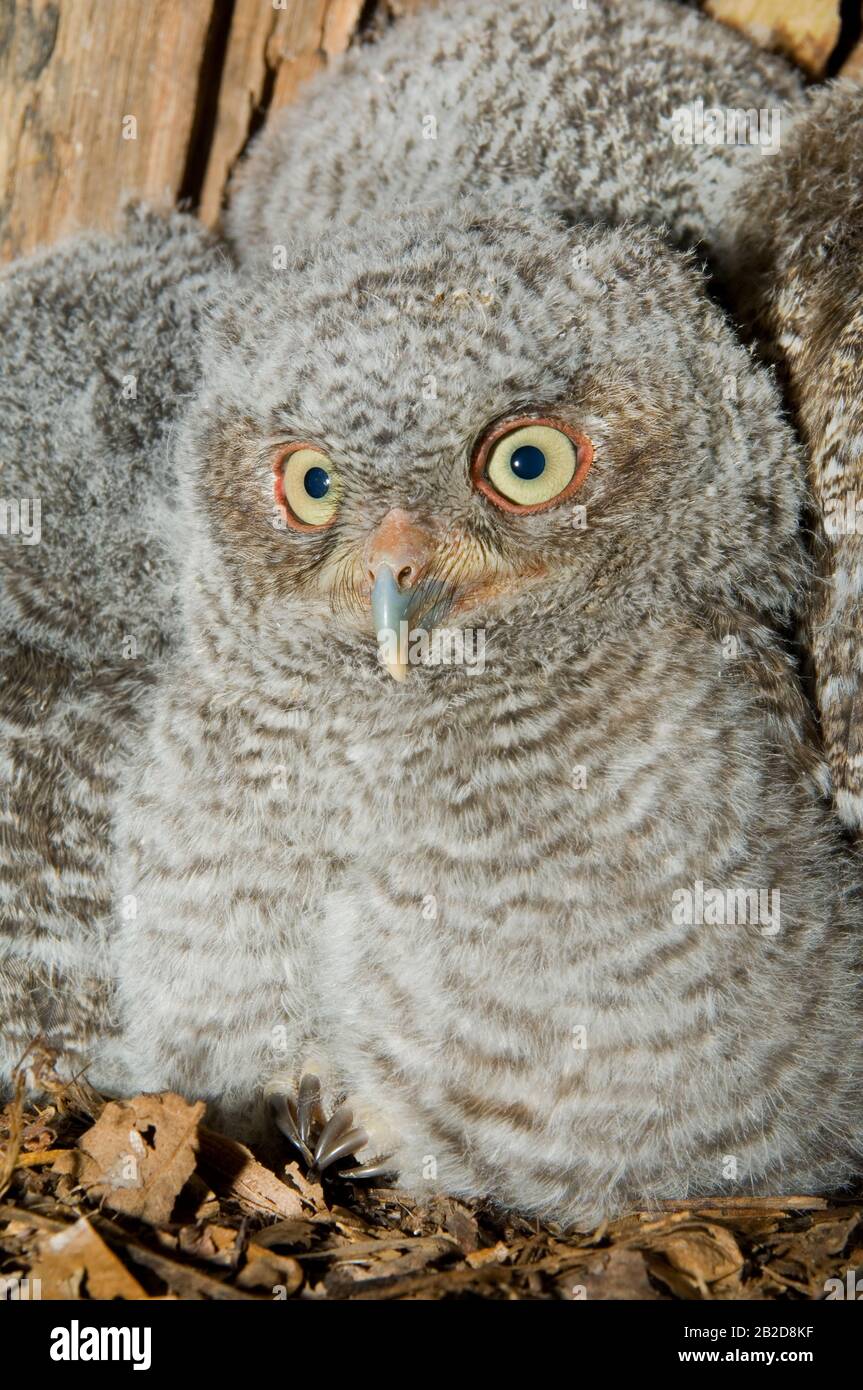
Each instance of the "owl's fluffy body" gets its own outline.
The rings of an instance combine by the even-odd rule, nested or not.
[[[806,450],[814,503],[813,523],[818,530],[818,580],[807,622],[816,697],[830,762],[837,808],[845,823],[856,832],[863,830],[863,648],[860,631],[863,602],[863,88],[849,81],[813,93],[795,117],[793,141],[781,160],[767,165],[756,180],[742,186],[734,206],[734,236],[739,286],[734,300],[742,317],[747,317],[777,358]]]
[[[629,1202],[692,1193],[822,1186],[846,1179],[861,1143],[858,972],[850,873],[818,789],[825,786],[800,690],[775,636],[806,573],[797,529],[801,463],[771,387],[705,297],[697,276],[649,236],[568,232],[544,219],[465,210],[442,221],[402,218],[372,240],[361,224],[250,287],[239,305],[232,284],[204,360],[205,385],[180,437],[187,549],[185,638],[161,684],[152,723],[128,776],[120,820],[121,896],[138,907],[119,935],[124,1084],[204,1092],[245,1133],[266,1073],[322,1063],[332,1091],[348,1091],[373,1141],[393,1146],[401,1183],[417,1192],[489,1193],[523,1208],[588,1222]],[[486,631],[486,669],[428,665],[397,689],[380,666],[366,616],[332,607],[329,574],[350,591],[367,531],[396,506],[420,508],[469,554],[478,539],[498,576],[522,576],[521,588],[459,617]],[[577,530],[568,509],[508,520],[470,489],[466,464],[477,427],[530,401],[546,403],[590,433],[598,454],[581,494],[590,525]],[[272,441],[313,437],[346,479],[340,519],[324,540],[269,528]],[[780,891],[782,927],[674,925],[674,893],[696,886]],[[434,362],[437,395],[424,400],[419,383]],[[587,265],[571,265],[573,240],[587,247]],[[722,395],[730,373],[738,381],[738,400]]]
[[[855,1172],[863,1146],[858,864],[842,850],[817,735],[781,637],[810,582],[798,521],[806,497],[801,458],[770,378],[738,343],[692,267],[651,232],[597,230],[572,221],[672,223],[674,238],[726,258],[729,199],[760,151],[675,145],[658,118],[693,100],[743,108],[781,104],[800,90],[788,68],[698,17],[655,4],[471,3],[414,20],[347,64],[259,142],[240,181],[228,228],[246,270],[222,277],[202,236],[172,258],[187,231],[151,229],[132,276],[113,244],[59,266],[52,285],[73,300],[103,262],[106,296],[83,344],[71,316],[75,363],[96,364],[60,377],[92,431],[95,474],[109,489],[126,470],[146,474],[120,519],[123,546],[158,545],[158,574],[108,568],[114,536],[100,511],[79,587],[56,624],[44,599],[63,547],[11,572],[1,612],[12,643],[42,649],[50,710],[32,743],[32,655],[18,662],[3,710],[11,748],[6,829],[38,876],[51,874],[69,793],[87,826],[91,885],[60,930],[48,912],[49,951],[76,953],[75,1002],[87,960],[117,977],[117,1029],[100,983],[87,1021],[56,974],[32,981],[34,1018],[107,1090],[171,1087],[206,1098],[245,1136],[261,1121],[261,1085],[276,1072],[288,1087],[313,1063],[332,1094],[348,1091],[374,1148],[391,1149],[405,1187],[485,1195],[563,1220],[591,1221],[631,1203],[699,1193],[832,1188]],[[421,515],[437,543],[435,565],[456,603],[447,621],[485,633],[485,668],[426,663],[396,687],[379,664],[364,587],[366,542],[393,507]],[[527,410],[550,412],[591,438],[597,455],[572,508],[512,517],[470,487],[471,446],[488,422]],[[273,526],[273,450],[302,439],[324,448],[344,480],[334,527],[315,536]],[[129,404],[100,385],[118,318],[141,338],[151,425],[127,438]],[[0,978],[22,988],[46,918],[44,887],[24,885]],[[768,897],[758,922],[723,925],[679,920],[680,898],[698,888]],[[42,493],[71,469],[59,402],[38,407]],[[48,847],[39,838],[44,818],[22,816],[29,779],[51,791]],[[197,393],[173,443],[177,489],[165,446],[185,393]],[[116,649],[123,635],[147,636],[134,673]],[[23,422],[35,385],[27,356],[16,417]],[[83,526],[90,493],[72,487],[68,510]],[[51,355],[62,354],[64,313],[54,307]],[[149,693],[150,654],[174,642]],[[212,303],[198,358],[200,296]],[[163,268],[154,285],[140,276],[149,255]],[[15,300],[9,326],[35,312],[39,308]],[[13,449],[22,466],[30,446],[22,424]],[[424,115],[437,117],[437,141],[421,139]],[[286,268],[271,273],[273,245],[286,246]],[[113,879],[114,921],[102,914]]]
[[[224,257],[191,218],[130,214],[121,237],[91,236],[44,253],[0,276],[0,339],[4,358],[0,394],[0,459],[4,499],[39,498],[41,537],[33,545],[14,535],[3,535],[0,551],[0,625],[4,631],[0,717],[0,1075],[9,1073],[36,1037],[45,1037],[72,1067],[84,1065],[110,1026],[111,802],[118,767],[135,730],[145,692],[177,624],[174,518],[175,470],[168,443],[178,410],[197,382],[196,304]]]
[[[270,265],[274,248],[398,205],[448,205],[454,197],[478,194],[507,203],[517,200],[596,225],[646,224],[663,227],[679,246],[700,244],[719,266],[725,261],[727,215],[734,191],[775,154],[750,144],[675,143],[673,114],[694,104],[744,112],[779,109],[784,118],[803,90],[799,75],[780,58],[754,49],[744,38],[694,12],[656,0],[592,0],[581,10],[555,0],[449,0],[400,23],[377,44],[348,53],[336,80],[323,76],[308,86],[302,102],[283,111],[263,130],[237,175],[225,226],[238,256],[250,264]]]

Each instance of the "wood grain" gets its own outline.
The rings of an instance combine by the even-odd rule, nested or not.
[[[180,194],[198,103],[201,71],[216,0],[42,0],[18,0],[2,9],[7,32],[0,36],[0,250],[4,260],[84,226],[112,226],[119,208],[132,197],[142,197],[156,205],[172,205]]]
[[[784,53],[812,77],[822,77],[841,33],[839,0],[705,0],[704,10],[715,18],[741,31],[761,47]]]
[[[300,85],[326,63],[324,44],[327,30],[337,29],[343,43],[347,17],[345,3],[339,4],[340,24],[327,16],[335,7],[326,0],[285,0],[285,8],[275,9],[256,0],[236,0],[218,99],[214,132],[201,195],[200,214],[208,226],[217,223],[229,175],[251,134],[261,122],[266,110],[293,101]],[[359,14],[355,0],[350,0],[350,7]]]

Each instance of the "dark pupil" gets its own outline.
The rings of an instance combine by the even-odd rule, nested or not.
[[[542,474],[546,465],[546,457],[541,449],[530,444],[521,446],[514,451],[510,460],[510,466],[513,472],[520,478],[526,480],[533,480]]]
[[[317,466],[309,469],[304,476],[304,486],[307,493],[312,499],[320,499],[324,497],[330,488],[330,479],[328,473],[322,468]]]

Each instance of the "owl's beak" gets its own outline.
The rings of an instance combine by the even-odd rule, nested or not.
[[[400,589],[396,576],[389,565],[384,564],[379,567],[372,590],[371,599],[372,618],[381,653],[381,657],[389,672],[398,681],[403,681],[407,674],[408,613],[413,599],[413,591]]]
[[[366,558],[371,589],[371,615],[383,663],[396,681],[404,681],[408,670],[408,643],[410,610],[417,593],[417,587],[433,553],[434,543],[430,533],[418,520],[402,509],[393,509],[386,515],[369,541]]]

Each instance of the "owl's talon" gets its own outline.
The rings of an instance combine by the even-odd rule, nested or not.
[[[316,1170],[321,1173],[338,1161],[353,1156],[368,1143],[368,1135],[362,1127],[354,1127],[324,1144],[323,1134],[315,1150],[314,1161]]]
[[[299,1130],[297,1107],[293,1099],[281,1093],[269,1096],[270,1111],[275,1124],[282,1134],[300,1153],[305,1163],[310,1166],[314,1163],[313,1156],[308,1147],[301,1137]]]
[[[347,1181],[372,1179],[385,1176],[395,1176],[397,1171],[396,1166],[390,1161],[393,1155],[388,1154],[377,1156],[366,1163],[350,1168],[338,1171],[337,1177]]]
[[[345,1105],[339,1105],[321,1130],[314,1146],[314,1165],[320,1173],[333,1162],[335,1158],[345,1156],[340,1147],[340,1142],[349,1132],[353,1132],[353,1111]]]
[[[297,1105],[297,1119],[296,1126],[300,1140],[305,1147],[311,1147],[313,1133],[323,1125],[324,1121],[321,1099],[321,1087],[319,1078],[315,1074],[308,1073],[303,1076],[300,1083]]]
[[[270,1108],[276,1126],[300,1154],[310,1173],[320,1179],[325,1174],[347,1180],[372,1179],[395,1170],[389,1163],[390,1155],[379,1155],[365,1163],[344,1169],[333,1167],[344,1160],[352,1158],[369,1143],[368,1132],[360,1125],[354,1125],[353,1111],[347,1104],[339,1104],[326,1121],[321,1101],[321,1082],[315,1073],[304,1073],[295,1096],[277,1091],[269,1095]]]

